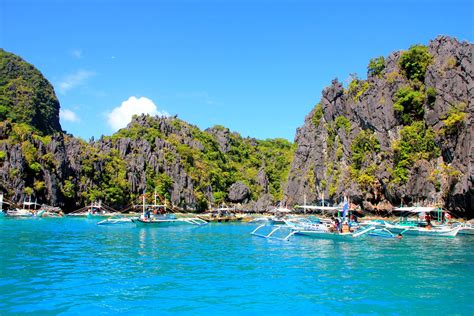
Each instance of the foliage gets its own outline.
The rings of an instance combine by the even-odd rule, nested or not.
[[[401,77],[398,71],[393,71],[391,72],[386,74],[386,79],[387,83],[391,84],[395,82],[395,81]]]
[[[332,122],[331,122],[324,124],[327,134],[326,143],[329,151],[331,151],[333,149],[334,143],[336,139],[337,133],[334,127]]]
[[[0,149],[0,160],[4,160],[6,157],[6,152],[5,151],[1,151]]]
[[[436,144],[435,138],[435,134],[431,127],[428,129],[423,121],[417,121],[410,125],[402,128],[400,132],[400,139],[393,142],[392,145],[392,149],[394,153],[394,167],[392,175],[395,183],[405,183],[408,179],[409,170],[417,160],[428,160],[440,156],[440,150]]]
[[[467,115],[465,111],[466,111],[466,104],[462,102],[454,106],[451,106],[447,114],[443,120],[442,120],[445,125],[445,130],[446,134],[450,134],[453,135],[457,133],[464,124]]]
[[[33,195],[34,191],[31,187],[25,187],[23,191],[25,195],[29,195],[27,196]]]
[[[399,63],[400,68],[404,73],[407,79],[412,80],[417,80],[423,82],[427,67],[433,61],[433,56],[429,52],[428,47],[421,45],[412,45],[408,51],[403,52],[400,58]]]
[[[368,75],[375,75],[380,76],[383,71],[385,68],[385,60],[384,56],[382,56],[375,58],[371,59],[367,68],[368,68]]]
[[[17,123],[25,123],[32,127],[42,134],[50,134],[61,130],[59,122],[59,103],[54,92],[53,88],[37,69],[17,56],[0,49],[0,120],[8,119]]]
[[[453,56],[451,56],[451,57],[447,59],[445,67],[445,70],[454,69],[456,66],[457,68],[458,63],[457,59]]]
[[[40,192],[44,190],[45,188],[45,182],[43,181],[38,181],[38,180],[34,182],[34,186],[33,187],[35,192]]]
[[[362,130],[354,139],[351,146],[352,152],[352,160],[353,166],[356,170],[360,170],[363,164],[371,157],[380,152],[380,146],[379,142],[377,138],[373,132],[369,130]]]
[[[315,127],[318,127],[321,119],[323,115],[323,109],[321,104],[320,103],[316,105],[313,116],[312,121]]]
[[[351,128],[351,124],[349,120],[344,116],[341,115],[341,116],[336,117],[335,122],[337,130],[338,129],[342,127],[343,127],[347,136],[350,132]]]
[[[67,180],[65,180],[61,188],[61,191],[66,198],[70,198],[71,199],[75,197],[75,186],[73,182],[71,177]]]
[[[352,179],[355,179],[356,182],[362,190],[366,191],[370,191],[377,181],[377,179],[375,175],[377,169],[377,165],[375,164],[371,164],[371,165],[365,168],[359,169],[355,169],[352,165],[349,169],[350,173]]]
[[[360,80],[358,79],[356,75],[353,75],[353,78],[349,85],[348,91],[349,95],[353,95],[353,100],[356,102],[360,101],[361,96],[370,88],[370,85],[368,81]]]
[[[421,91],[416,91],[412,88],[408,86],[402,86],[395,94],[395,102],[393,106],[395,112],[397,112],[403,123],[403,124],[408,125],[414,120],[419,120],[423,118],[424,112],[424,106],[425,94]]]

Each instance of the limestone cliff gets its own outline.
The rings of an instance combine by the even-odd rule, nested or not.
[[[303,203],[304,195],[310,201],[324,197],[337,199],[346,194],[352,197],[352,201],[369,210],[385,210],[394,205],[435,201],[450,209],[473,216],[473,180],[472,121],[473,101],[472,44],[443,36],[431,41],[427,47],[415,46],[405,52],[396,52],[384,57],[373,59],[369,65],[368,80],[360,80],[356,76],[346,90],[337,79],[323,91],[320,102],[306,117],[304,125],[298,129],[295,138],[297,147],[285,191],[285,199],[290,204]]]

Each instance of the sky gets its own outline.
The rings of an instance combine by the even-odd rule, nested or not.
[[[335,78],[347,84],[351,73],[356,73],[362,78],[366,77],[366,67],[371,58],[408,48],[414,44],[426,44],[440,34],[474,42],[473,1],[283,1],[245,0],[211,1],[114,1],[110,0],[82,1],[44,1],[0,0],[0,47],[20,56],[37,67],[53,85],[61,105],[61,126],[69,133],[87,140],[111,134],[128,123],[133,113],[149,113],[155,115],[174,115],[203,129],[219,124],[246,136],[262,139],[280,137],[293,140],[297,128],[303,125],[305,117],[320,100],[322,90]]]

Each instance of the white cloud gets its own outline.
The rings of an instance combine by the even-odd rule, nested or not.
[[[78,49],[75,49],[71,51],[71,55],[76,58],[79,59],[83,58],[82,57],[82,50]]]
[[[126,126],[130,122],[133,115],[146,114],[164,116],[170,116],[167,112],[163,111],[159,111],[157,107],[152,100],[145,97],[138,98],[134,96],[130,96],[128,100],[122,102],[120,106],[117,107],[107,114],[108,123],[111,129],[115,131]]]
[[[60,109],[60,114],[59,112],[60,118],[61,120],[71,122],[78,122],[79,120],[79,118],[76,113],[71,110],[67,109]]]
[[[81,85],[89,78],[95,75],[95,73],[91,71],[83,70],[78,70],[78,71],[65,77],[58,85],[59,87],[59,91],[64,94],[65,93],[69,90],[77,86]]]

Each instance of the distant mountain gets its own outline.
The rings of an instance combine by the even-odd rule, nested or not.
[[[305,196],[308,201],[320,198],[341,198],[345,193],[366,210],[389,210],[393,205],[408,204],[435,201],[448,208],[473,215],[473,155],[472,138],[473,88],[472,58],[473,44],[442,36],[430,42],[428,46],[415,45],[406,51],[392,53],[387,57],[382,56],[371,60],[368,67],[367,81],[354,77],[347,89],[336,79],[322,93],[321,100],[308,115],[303,126],[297,130],[295,141],[297,146],[288,181],[285,187],[285,199],[289,204],[302,203]]]

